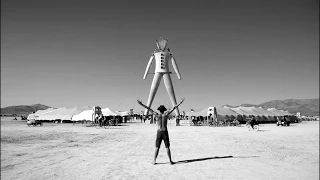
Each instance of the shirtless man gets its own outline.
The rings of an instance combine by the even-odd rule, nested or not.
[[[169,157],[170,163],[172,166],[174,163],[171,158],[170,146],[169,137],[167,126],[168,115],[169,116],[182,102],[183,104],[184,99],[182,99],[182,100],[180,103],[173,107],[173,109],[165,113],[167,110],[164,105],[160,105],[158,109],[160,113],[160,114],[157,113],[147,106],[143,104],[139,99],[138,102],[138,103],[145,108],[147,108],[152,114],[156,115],[157,119],[157,125],[158,125],[156,142],[155,145],[156,147],[154,157],[154,161],[151,163],[155,165],[157,156],[158,156],[159,150],[162,140],[164,141],[168,157]]]

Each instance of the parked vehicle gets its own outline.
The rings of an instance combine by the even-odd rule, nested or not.
[[[256,120],[254,116],[252,116],[252,118],[247,121],[246,124],[245,128],[249,131],[253,130],[254,131],[259,131],[259,124]]]
[[[277,124],[277,126],[281,126],[279,125],[284,126],[290,126],[290,122],[285,119],[279,120],[281,119],[278,119]]]
[[[41,121],[39,120],[29,120],[28,119],[27,124],[30,128],[30,126],[35,126],[39,125],[42,126],[43,125]]]

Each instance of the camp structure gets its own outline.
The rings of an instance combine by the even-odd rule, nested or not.
[[[122,116],[120,114],[114,111],[113,111],[109,108],[103,108],[105,109],[101,109],[103,116]]]
[[[217,119],[220,120],[226,119],[231,120],[235,119],[239,114],[229,108],[225,107],[209,107],[208,109],[209,115],[212,114],[213,116],[214,112],[214,108],[216,108],[217,115]]]
[[[80,121],[84,120],[88,121],[92,121],[93,110],[91,109],[89,110],[85,110],[82,112],[78,114],[73,116],[71,120],[74,121]]]
[[[257,121],[270,123],[272,122],[276,122],[278,116],[279,117],[284,116],[284,114],[286,114],[281,111],[274,108],[266,110],[261,107],[244,107],[240,106],[235,108],[229,108],[231,109],[238,113],[242,115],[244,120],[246,121],[247,120],[252,116],[254,116],[255,117]]]
[[[268,120],[268,115],[262,112],[257,110],[255,112],[255,107],[237,107],[243,111],[248,113],[250,115],[248,116],[253,116],[255,117],[257,121],[263,122],[267,122],[269,119]]]
[[[78,114],[73,116],[72,119],[72,121],[81,121],[83,120],[92,121],[92,117],[93,111],[91,108],[90,110],[86,110]],[[118,112],[114,111],[109,108],[103,108],[105,109],[101,109],[103,116],[126,116],[128,115],[127,111],[125,112]]]
[[[254,112],[252,112],[247,109],[246,110],[241,108],[243,106],[238,106],[240,107],[230,108],[230,109],[234,111],[238,114],[240,114],[237,117],[238,120],[242,122],[246,122],[250,117],[251,116],[260,116],[256,113]]]
[[[244,123],[250,119],[253,115],[259,123],[269,123],[276,122],[277,118],[282,118],[286,116],[291,120],[295,119],[295,116],[286,111],[280,110],[278,110],[274,108],[266,110],[261,107],[241,107],[243,106],[235,107],[230,107],[226,106],[220,107],[215,107],[214,106],[198,111],[191,111],[186,113],[187,118],[188,117],[192,117],[193,116],[198,118],[201,117],[200,120],[212,118],[212,116],[214,113],[214,108],[216,108],[217,115],[217,119],[220,120],[232,120],[236,119],[242,123]]]
[[[29,120],[33,120],[38,119],[39,115],[42,114],[43,114],[56,110],[56,108],[50,108],[43,110],[39,110],[34,113],[28,115],[27,119]]]
[[[213,118],[214,112],[214,108],[216,108],[217,115],[217,119],[220,120],[224,120],[226,119],[231,120],[235,119],[238,115],[239,114],[229,108],[219,107],[209,107],[199,111],[191,111],[186,113],[186,116],[191,117],[193,116],[199,118],[199,116],[201,120],[205,120],[204,119],[208,120],[211,118]]]
[[[276,114],[275,114],[270,111],[268,111],[264,109],[261,107],[253,107],[252,110],[261,114],[263,114],[263,115],[266,119],[263,121],[270,122],[276,122]]]
[[[201,116],[204,117],[208,116],[208,110],[206,107],[205,109],[198,111],[194,111],[186,112],[186,115],[184,116],[192,117],[193,116],[197,117]]]
[[[116,113],[117,113],[121,116],[129,116],[129,112],[127,111],[116,111]]]
[[[239,114],[246,116],[259,116],[260,114],[251,110],[253,109],[250,107],[246,107],[238,106],[240,107],[231,108],[229,108]]]
[[[191,124],[193,118],[197,119],[198,121],[202,121],[209,116],[208,112],[208,108],[205,108],[205,109],[198,111],[192,111],[186,112],[185,116],[188,117],[188,118]]]
[[[277,118],[282,119],[285,117],[286,117],[292,122],[297,122],[299,121],[297,117],[296,115],[295,117],[295,115],[288,112],[289,111],[278,110],[274,108],[268,108],[267,111],[272,112],[270,113],[276,114]]]
[[[269,108],[266,110],[272,113],[276,115],[274,116],[278,116],[291,115],[290,113],[286,113],[285,111],[276,109],[274,108]]]
[[[203,116],[201,117],[212,116],[214,113],[214,108],[216,108],[218,121],[220,119],[226,119],[230,120],[234,119],[240,115],[243,115],[248,116],[253,115],[258,116],[259,114],[248,109],[244,108],[245,109],[235,108],[230,108],[225,106],[223,107],[215,107],[211,106],[213,107],[206,108],[200,111],[191,111],[186,113],[186,116],[196,116],[194,117]]]
[[[69,107],[64,107],[58,108],[52,111],[46,112],[38,115],[36,119],[39,120],[52,121],[56,122],[71,121],[73,116],[78,114],[84,111],[84,110],[88,110],[92,108],[93,107],[87,106],[83,107],[73,107],[67,108]]]

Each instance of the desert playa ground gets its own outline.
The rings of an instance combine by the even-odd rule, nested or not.
[[[42,127],[28,127],[25,120],[12,121],[12,118],[1,118],[1,179],[42,179],[151,179],[265,179],[303,179],[314,180],[319,179],[319,122],[304,122],[285,127],[278,127],[274,124],[262,124],[258,132],[245,131],[245,127],[222,127],[190,126],[186,123],[176,127],[172,121],[168,126],[173,160],[178,163],[174,165],[169,164],[165,149],[162,143],[156,165],[150,164],[153,158],[156,130],[156,124],[127,123],[121,126],[114,126],[107,129],[97,129],[93,127],[86,127],[82,125],[45,123]]]

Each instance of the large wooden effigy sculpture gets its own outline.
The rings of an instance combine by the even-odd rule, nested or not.
[[[153,59],[155,59],[155,71],[153,80],[151,86],[148,101],[146,106],[151,107],[153,101],[156,93],[158,89],[160,82],[163,76],[165,86],[172,104],[173,107],[177,104],[173,86],[170,74],[172,73],[169,70],[169,61],[171,61],[173,67],[177,75],[179,80],[181,80],[181,78],[177,64],[175,59],[167,46],[168,40],[163,38],[159,38],[156,42],[157,47],[155,50],[152,54],[150,59],[147,65],[145,73],[143,79],[146,79],[149,70],[152,63]],[[178,107],[175,111],[175,112],[177,116],[180,115]],[[148,115],[148,109],[145,110],[145,115]]]

